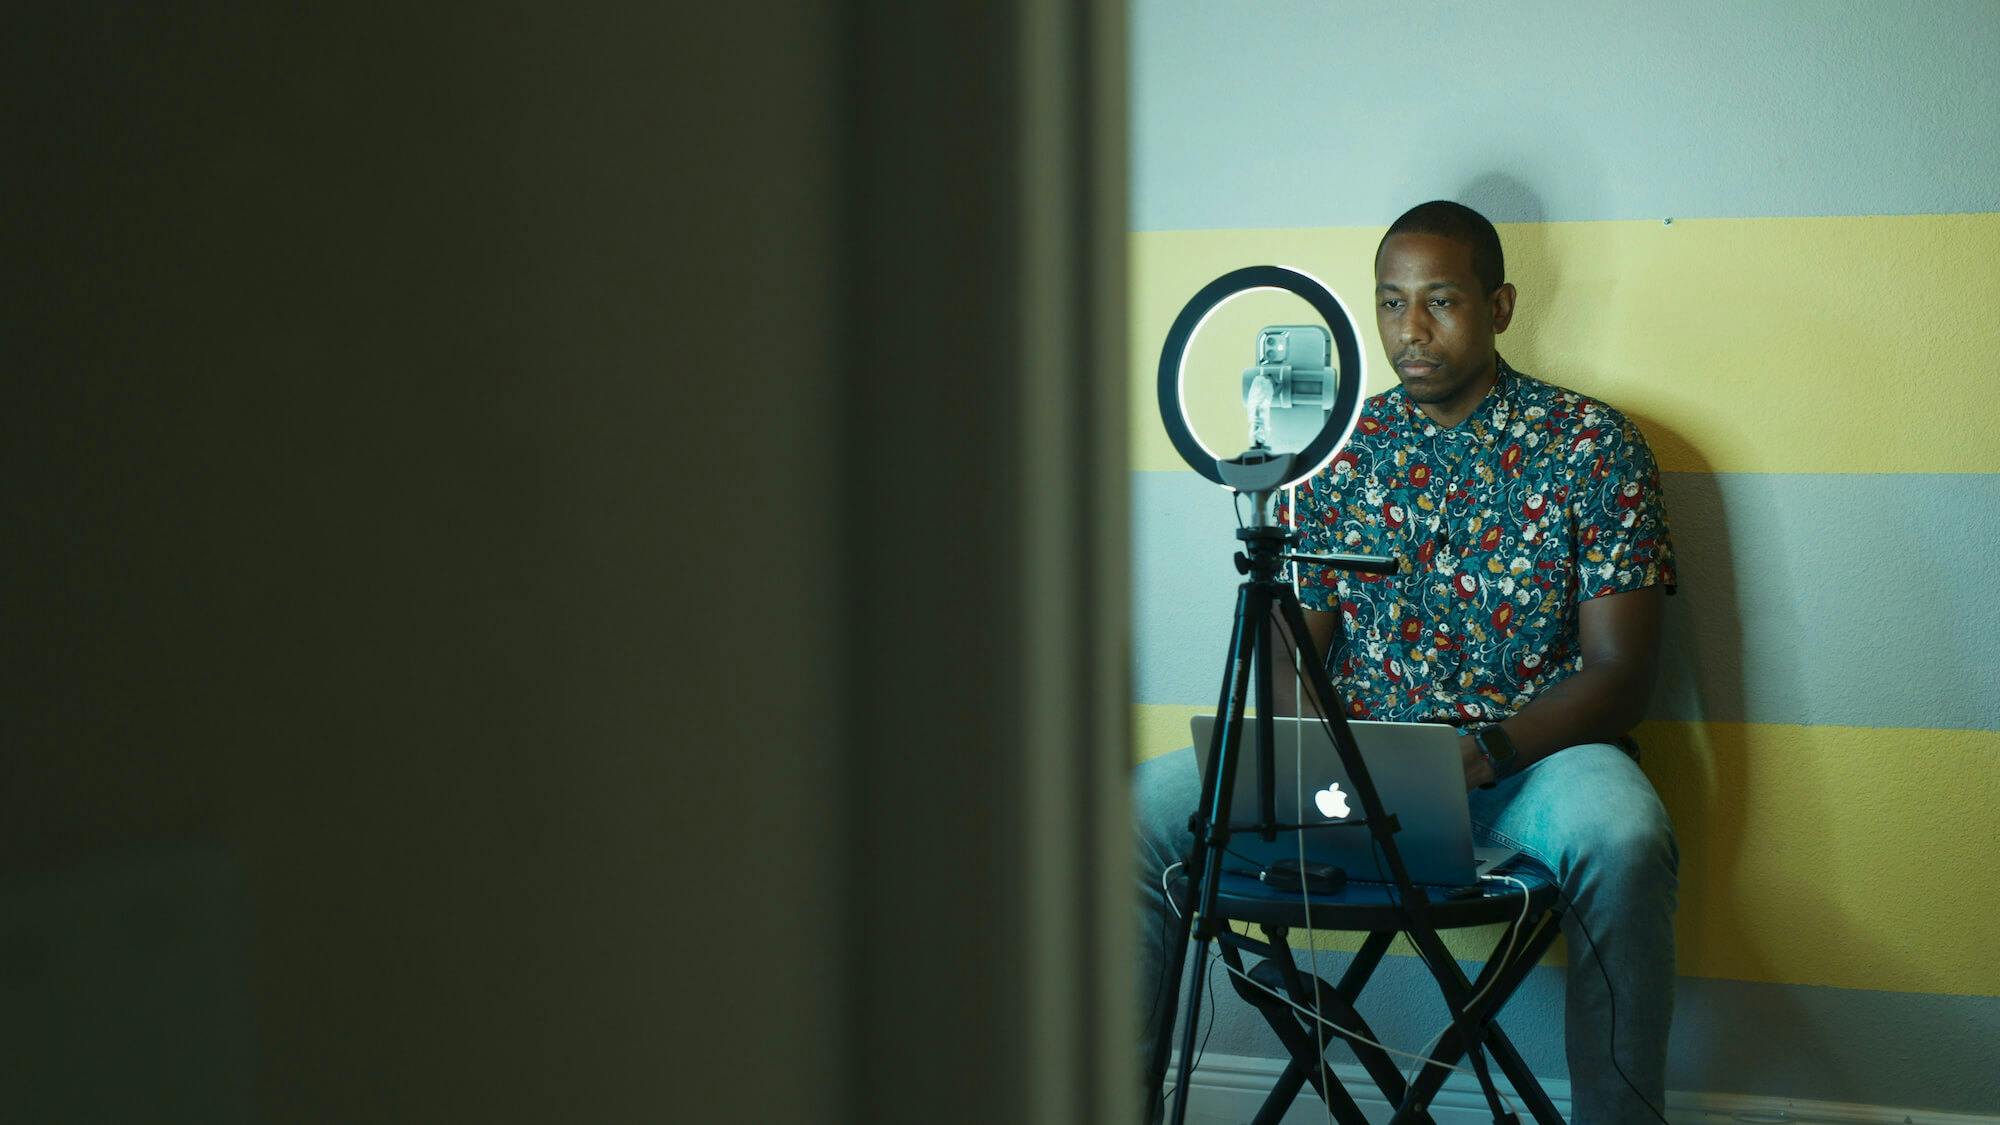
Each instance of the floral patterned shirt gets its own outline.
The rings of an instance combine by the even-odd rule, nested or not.
[[[1498,383],[1464,423],[1440,429],[1398,387],[1368,400],[1350,442],[1323,471],[1297,489],[1302,552],[1394,555],[1404,561],[1399,575],[1375,576],[1301,565],[1300,596],[1307,609],[1338,611],[1341,628],[1328,664],[1352,718],[1463,723],[1499,722],[1581,667],[1578,607],[1598,595],[1675,582],[1674,563],[1655,461],[1636,425],[1603,403],[1515,372],[1502,361]]]

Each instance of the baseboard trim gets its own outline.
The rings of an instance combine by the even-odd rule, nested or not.
[[[2000,1116],[1950,1113],[1919,1109],[1721,1093],[1669,1092],[1665,1109],[1670,1125],[1836,1125],[2000,1125]],[[1285,1065],[1280,1059],[1209,1054],[1201,1057],[1191,1082],[1187,1122],[1191,1125],[1240,1125],[1254,1116]],[[1475,1078],[1465,1074],[1453,1074],[1430,1106],[1437,1125],[1491,1125],[1491,1116]],[[1390,1109],[1358,1064],[1335,1064],[1334,1069],[1372,1123],[1387,1122]],[[1283,1125],[1315,1125],[1326,1120],[1324,1110],[1309,1086],[1286,1114]],[[1566,1121],[1570,1115],[1570,1089],[1567,1081],[1543,1080],[1544,1089]],[[1523,1110],[1523,1122],[1532,1121]]]

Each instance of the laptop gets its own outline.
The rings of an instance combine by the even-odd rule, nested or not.
[[[1473,847],[1458,730],[1441,724],[1352,721],[1348,723],[1384,810],[1396,817],[1401,829],[1394,838],[1413,883],[1432,887],[1477,886],[1478,876],[1493,873],[1518,854],[1518,849]],[[1306,862],[1337,865],[1354,881],[1391,882],[1390,875],[1366,827],[1329,830],[1279,831],[1272,842],[1242,828],[1259,820],[1254,720],[1246,721],[1239,744],[1226,867],[1247,865],[1259,871],[1279,860],[1297,861],[1302,835]],[[1327,730],[1317,718],[1274,718],[1275,811],[1280,823],[1317,825],[1361,820],[1364,811]],[[1215,722],[1213,715],[1192,718],[1193,745],[1205,777]]]

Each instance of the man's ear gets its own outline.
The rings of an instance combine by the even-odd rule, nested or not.
[[[1493,314],[1493,330],[1496,335],[1504,332],[1510,324],[1515,305],[1516,289],[1511,283],[1504,283],[1493,292],[1491,297]]]

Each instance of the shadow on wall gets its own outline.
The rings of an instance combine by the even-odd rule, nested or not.
[[[1490,172],[1474,178],[1454,197],[1461,203],[1478,211],[1494,223],[1538,225],[1548,221],[1544,202],[1526,183],[1506,173]],[[1505,248],[1511,258],[1513,254],[1514,240],[1510,238]]]
[[[1744,920],[1767,912],[1737,893],[1746,819],[1745,795],[1752,792],[1754,768],[1739,738],[1729,736],[1746,717],[1742,597],[1725,500],[1718,478],[1701,449],[1704,435],[1675,433],[1662,422],[1615,402],[1679,471],[1665,475],[1663,487],[1678,563],[1679,595],[1669,600],[1660,684],[1650,712],[1661,720],[1642,727],[1646,769],[1673,818],[1682,855],[1682,891],[1678,924],[1682,966],[1703,962],[1703,948],[1727,949],[1732,964],[1744,964],[1744,953],[1759,947]],[[1505,236],[1510,278],[1520,291],[1520,315],[1503,348],[1535,376],[1582,389],[1601,384],[1603,372],[1591,370],[1592,358],[1610,349],[1589,346],[1591,305],[1607,303],[1619,273],[1598,268],[1581,271],[1599,280],[1590,292],[1565,293],[1565,252],[1549,234],[1547,210],[1537,191],[1513,175],[1496,171],[1477,176],[1456,197],[1498,222],[1512,224]],[[1683,1039],[1674,1053],[1672,1082],[1701,1086],[1705,1076],[1737,1071],[1720,1041],[1696,1043]],[[1537,327],[1557,317],[1583,327],[1583,345],[1567,344],[1563,355],[1542,355]],[[1795,662],[1783,669],[1760,669],[1760,681],[1799,674]]]

